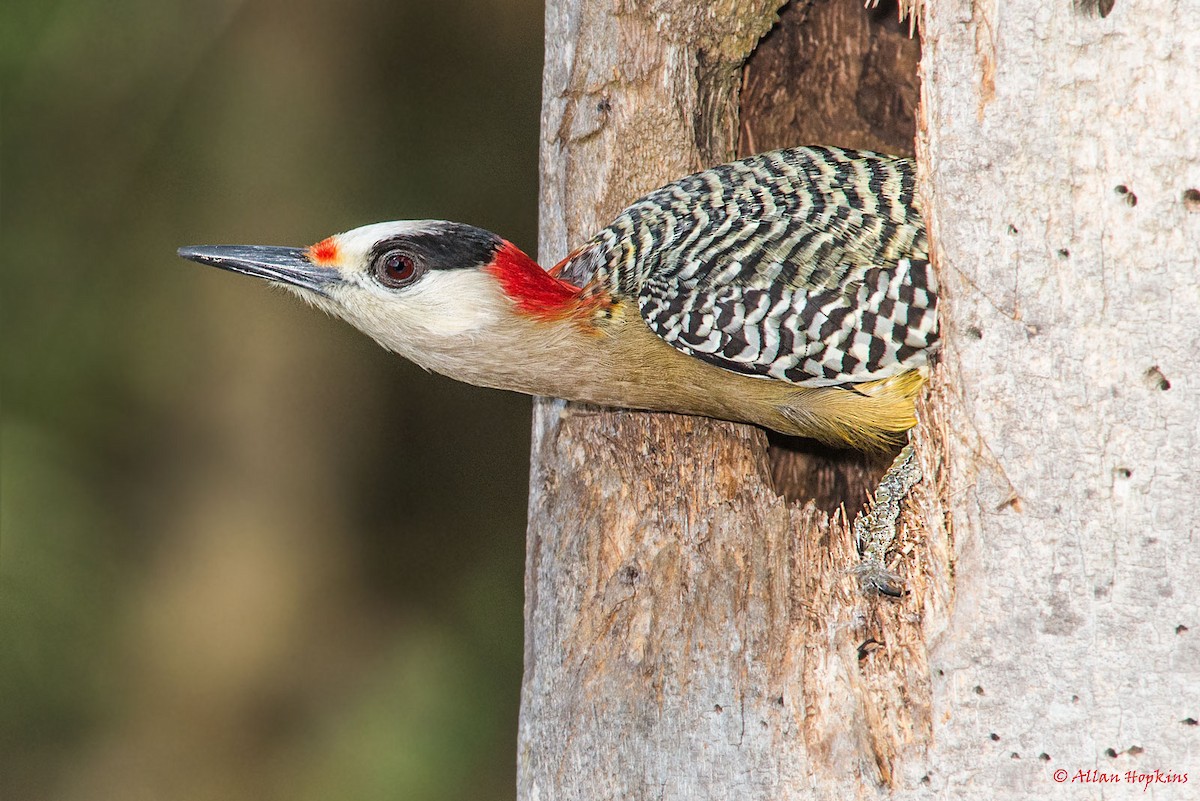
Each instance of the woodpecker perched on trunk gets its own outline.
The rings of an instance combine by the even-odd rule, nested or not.
[[[325,239],[305,249],[255,246],[188,247],[178,250],[183,258],[270,280],[351,324],[422,367],[474,384],[611,406],[686,413],[746,422],[840,446],[871,448],[886,445],[914,424],[914,398],[937,337],[936,288],[909,160],[874,153],[825,147],[802,147],[763,154],[696,173],[646,195],[551,270],[545,271],[510,242],[477,227],[445,221],[403,221],[370,225]]]

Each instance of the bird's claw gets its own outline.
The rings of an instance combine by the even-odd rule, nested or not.
[[[922,477],[911,444],[906,444],[887,471],[876,490],[869,511],[861,514],[854,521],[853,529],[862,561],[854,571],[864,592],[875,592],[892,597],[903,597],[905,582],[900,576],[886,568],[885,559],[888,549],[894,540],[903,500]]]

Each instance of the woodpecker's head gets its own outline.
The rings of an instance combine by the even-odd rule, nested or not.
[[[386,347],[427,368],[446,373],[461,373],[463,352],[498,333],[570,315],[577,305],[580,289],[550,276],[510,242],[477,227],[444,221],[400,221],[370,225],[330,237],[307,248],[259,246],[182,247],[178,252],[183,258],[264,279],[287,288],[311,304],[344,319]]]

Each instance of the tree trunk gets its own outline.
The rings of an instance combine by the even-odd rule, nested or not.
[[[1141,794],[1140,782],[1179,782],[1188,772],[1200,710],[1200,609],[1187,586],[1200,569],[1193,517],[1200,504],[1200,388],[1193,362],[1200,345],[1200,154],[1192,128],[1200,117],[1200,20],[1175,8],[1136,15],[1105,0],[1051,6],[1026,0],[1004,6],[946,2],[927,8],[921,150],[927,212],[942,284],[943,359],[915,436],[925,476],[908,514],[901,566],[911,593],[899,603],[863,598],[843,571],[856,557],[837,505],[855,507],[872,469],[861,460],[767,440],[751,427],[674,416],[604,411],[546,401],[537,410],[531,487],[526,660],[519,776],[520,798],[840,798],[878,795],[1016,798],[1107,784],[1106,793]],[[542,256],[552,263],[646,188],[731,155],[735,129],[745,151],[813,141],[902,151],[908,57],[893,30],[847,3],[794,4],[749,60],[738,121],[738,66],[773,12],[772,3],[719,10],[720,23],[669,3],[587,7],[564,0],[548,8]]]
[[[929,2],[924,23],[923,189],[942,290],[940,310],[944,346],[925,460],[943,463],[935,506],[923,510],[954,543],[955,606],[932,645],[935,739],[929,770],[932,784],[971,797],[1049,796],[1062,780],[1065,798],[1092,797],[1105,774],[1105,797],[1142,797],[1135,773],[1200,782],[1196,760],[1200,696],[1200,607],[1190,586],[1200,572],[1200,379],[1200,138],[1200,19],[1187,4],[1099,0],[1072,3],[1004,2]],[[1195,797],[1195,788],[1159,786],[1159,798]]]
[[[946,549],[937,538],[906,543],[905,572],[911,592],[901,603],[863,597],[846,571],[858,560],[839,505],[857,509],[878,470],[855,455],[831,454],[781,440],[769,451],[765,433],[752,427],[674,415],[611,411],[541,400],[535,411],[526,589],[526,670],[522,699],[518,786],[520,799],[780,799],[872,795],[879,784],[918,784],[932,726],[924,625],[944,617],[949,583]],[[915,98],[914,55],[896,26],[852,2],[794,3],[742,75],[741,65],[774,20],[779,0],[610,2],[551,0],[546,11],[547,54],[543,102],[541,261],[552,265],[639,195],[671,179],[734,157],[739,133],[746,150],[815,142],[910,150],[913,134],[912,105],[894,102],[897,92]],[[748,114],[739,123],[737,102],[744,83]],[[794,499],[818,497],[821,507]]]

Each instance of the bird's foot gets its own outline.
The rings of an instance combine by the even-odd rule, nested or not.
[[[894,541],[903,500],[922,477],[911,444],[906,444],[887,471],[876,490],[869,511],[860,514],[854,521],[853,530],[862,561],[853,571],[858,578],[863,591],[869,593],[875,592],[892,597],[903,597],[905,581],[898,575],[887,569],[885,562],[888,549]]]

